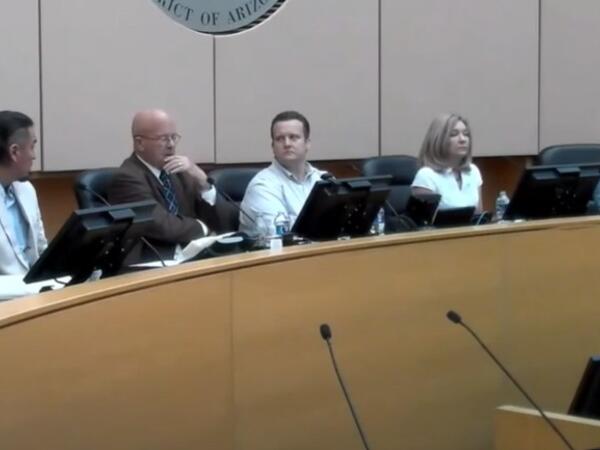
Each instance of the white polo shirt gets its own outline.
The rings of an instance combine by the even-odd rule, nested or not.
[[[462,171],[462,186],[460,186],[452,170],[448,169],[439,172],[429,167],[422,167],[417,173],[412,183],[412,187],[424,188],[441,195],[439,209],[446,209],[473,206],[478,207],[480,198],[479,190],[483,183],[480,171],[474,164],[470,164],[470,170],[466,170]]]
[[[303,180],[298,180],[292,173],[275,160],[270,166],[262,170],[249,182],[240,208],[255,220],[261,213],[268,223],[272,223],[278,212],[284,212],[290,219],[290,226],[294,223],[314,185],[325,172],[317,169],[306,162],[305,176]],[[256,224],[251,222],[245,215],[240,213],[240,230],[250,234],[257,234]]]

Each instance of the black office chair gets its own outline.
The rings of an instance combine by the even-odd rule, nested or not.
[[[600,144],[565,144],[551,146],[544,148],[537,156],[535,161],[536,165],[548,165],[571,164],[600,163]]]
[[[418,161],[416,157],[405,155],[392,155],[388,156],[374,157],[364,160],[361,172],[363,176],[390,175],[393,177],[391,183],[391,190],[388,197],[388,201],[397,213],[402,214],[406,209],[411,193],[411,185],[418,170]],[[393,214],[386,204],[386,210],[387,214]]]
[[[213,170],[209,173],[209,177],[213,179],[217,189],[227,195],[239,206],[243,199],[247,187],[251,180],[261,169],[249,167],[240,167],[236,168],[226,168]],[[232,231],[237,231],[239,227],[239,210],[218,193],[215,206],[217,215],[221,226],[221,232]]]
[[[79,174],[74,183],[74,189],[76,198],[79,208],[87,208],[107,206],[107,194],[108,188],[112,180],[118,169],[116,168],[101,168],[85,171]]]

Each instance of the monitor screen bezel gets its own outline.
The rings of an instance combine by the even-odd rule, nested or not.
[[[600,179],[600,163],[588,163],[584,164],[564,164],[525,167],[504,216],[505,219],[539,219],[585,215],[597,184]],[[559,191],[564,191],[561,199]],[[571,192],[574,188],[575,192]]]

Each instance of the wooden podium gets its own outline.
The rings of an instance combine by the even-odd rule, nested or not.
[[[534,409],[512,406],[502,406],[497,409],[494,421],[495,433],[495,450],[562,450],[566,448],[563,442],[543,419],[539,413]],[[560,430],[577,450],[590,450],[600,448],[600,421],[562,414],[546,412],[546,414]]]

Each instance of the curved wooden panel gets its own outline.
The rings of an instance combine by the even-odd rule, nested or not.
[[[464,331],[445,320],[445,311],[454,307],[477,330],[546,409],[565,411],[588,355],[597,352],[600,285],[595,254],[587,249],[600,245],[600,219],[591,217],[385,236],[291,248],[278,253],[261,252],[188,264],[183,266],[123,276],[0,304],[0,356],[4,360],[0,428],[6,448],[20,449],[40,447],[68,449],[93,448],[154,449],[165,448],[258,449],[296,449],[359,448],[359,444],[317,327],[323,322],[331,324],[338,360],[374,449],[491,448],[493,408],[502,403],[525,403]]]
[[[149,449],[232,448],[231,331],[229,303],[219,301],[228,289],[227,275],[208,278],[200,293],[187,281],[138,291],[127,292],[44,316],[2,329],[0,340],[0,353],[6,356],[12,369],[1,376],[5,386],[2,408],[6,414],[0,425],[12,449],[51,448],[78,449],[88,448]]]

